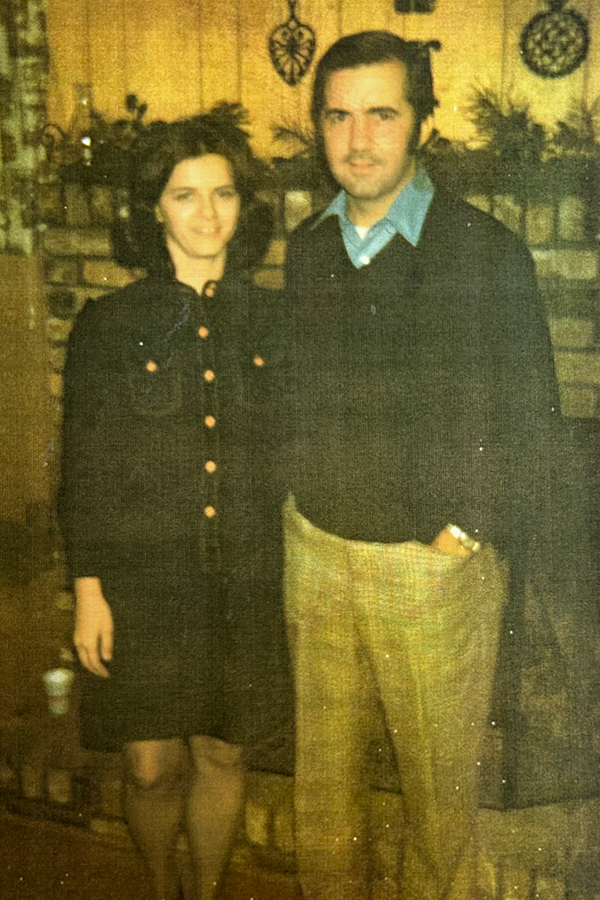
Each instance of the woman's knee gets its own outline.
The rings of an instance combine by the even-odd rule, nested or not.
[[[168,793],[180,789],[185,768],[185,756],[183,742],[174,740],[170,741],[145,741],[133,742],[125,746],[125,766],[127,783],[139,791]]]
[[[242,756],[243,748],[239,745],[235,745],[210,736],[193,736],[189,741],[193,763],[197,771],[202,771],[218,769],[225,770],[241,770],[243,766]]]

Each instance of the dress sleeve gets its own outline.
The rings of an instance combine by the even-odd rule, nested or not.
[[[64,374],[62,442],[61,449],[61,480],[58,497],[58,514],[64,541],[68,567],[73,577],[96,576],[103,546],[94,540],[94,522],[102,512],[98,496],[98,471],[101,466],[103,451],[98,414],[103,404],[103,396],[108,387],[106,375],[109,363],[103,347],[99,301],[88,300],[77,317],[69,338]]]

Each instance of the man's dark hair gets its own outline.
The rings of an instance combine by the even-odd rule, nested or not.
[[[388,31],[365,31],[341,38],[328,49],[318,63],[314,80],[311,113],[316,135],[320,135],[320,120],[325,101],[325,93],[328,76],[339,70],[396,60],[404,65],[406,72],[406,98],[414,112],[418,132],[423,121],[432,114],[438,102],[434,95],[429,49],[439,50],[441,45],[436,41],[423,42],[407,41]]]
[[[214,153],[223,157],[230,163],[235,186],[240,196],[240,218],[236,232],[228,248],[228,268],[232,263],[238,268],[250,268],[264,254],[271,236],[273,221],[272,210],[257,200],[256,193],[264,181],[266,168],[251,151],[248,132],[241,127],[246,115],[238,105],[221,103],[207,113],[169,123],[159,121],[151,124],[146,135],[141,138],[133,167],[130,185],[130,218],[116,233],[115,256],[123,264],[142,267],[156,274],[174,272],[165,242],[163,228],[156,220],[155,209],[175,167],[184,160]]]

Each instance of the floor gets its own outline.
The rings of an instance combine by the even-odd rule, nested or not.
[[[138,859],[130,849],[83,829],[6,814],[0,814],[0,899],[5,900],[144,900],[144,874]],[[293,878],[275,874],[266,877],[264,873],[250,871],[243,874],[232,872],[227,877],[218,900],[300,900],[300,894]]]
[[[0,812],[0,900],[143,900],[145,893],[144,873],[135,853],[123,841],[96,834],[87,829]],[[600,900],[598,853],[572,855],[579,834],[599,831],[600,801],[588,804],[526,810],[506,815],[484,812],[481,823],[485,842],[494,845],[494,864],[490,865],[484,896],[499,900]],[[294,876],[245,867],[243,871],[236,869],[228,873],[218,900],[302,900],[299,888]],[[566,880],[560,860],[561,852],[571,856],[571,875]]]

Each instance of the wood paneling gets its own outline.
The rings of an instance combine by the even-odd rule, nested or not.
[[[175,118],[208,107],[220,99],[241,100],[250,112],[256,148],[263,154],[282,151],[272,145],[271,128],[274,123],[307,121],[313,67],[301,84],[290,88],[274,71],[267,52],[268,34],[290,14],[285,0],[127,0],[47,0],[51,66],[49,110],[51,120],[67,125],[72,111],[74,82],[91,81],[97,108],[112,116],[122,115],[124,94],[132,91],[149,104],[149,118]],[[578,0],[577,9],[590,20],[592,36],[589,60],[567,78],[543,79],[530,72],[519,57],[519,39],[522,29],[534,14],[544,9],[538,0],[438,0],[436,11],[428,15],[396,15],[392,0],[299,0],[296,15],[313,27],[317,35],[317,57],[340,35],[371,28],[387,28],[408,39],[439,39],[443,50],[434,56],[436,91],[442,103],[435,120],[441,132],[451,138],[468,139],[474,132],[463,111],[474,86],[485,85],[529,101],[533,115],[549,124],[564,116],[573,101],[585,97],[592,102],[600,91],[600,15],[592,0]]]
[[[241,0],[199,0],[200,55],[202,92],[201,101],[202,106],[208,109],[216,102],[223,99],[234,101],[240,101],[241,61],[239,51],[240,10]]]
[[[406,24],[404,37],[410,40],[425,40],[436,39],[441,42],[441,51],[431,53],[436,95],[441,103],[435,115],[436,126],[443,135],[452,139],[469,139],[473,132],[473,128],[466,114],[466,108],[475,86],[490,82],[499,88],[502,65],[503,25],[502,13],[504,0],[474,0],[470,2],[450,3],[438,0],[436,11],[432,15],[405,16]]]
[[[286,115],[295,119],[297,112],[292,91],[276,73],[270,61],[267,44],[268,36],[274,27],[287,20],[288,16],[287,5],[277,0],[253,0],[252,4],[241,3],[240,17],[241,61],[241,99],[245,107],[252,111],[252,130],[255,135],[255,144],[259,153],[267,153],[271,142],[270,128],[279,117]],[[291,115],[288,107],[292,101]]]
[[[127,20],[122,0],[103,0],[102,4],[88,4],[88,17],[89,29],[86,35],[87,53],[90,69],[90,80],[93,84],[93,100],[96,107],[101,110],[120,104],[119,113],[123,114],[123,101],[129,89],[128,80],[128,65]]]
[[[67,126],[73,110],[73,83],[91,81],[91,65],[88,50],[87,4],[81,0],[51,0],[47,9],[48,37],[50,48],[50,59],[48,111],[50,121]]]
[[[199,110],[201,102],[199,3],[195,0],[148,0],[127,2],[127,69],[129,89],[150,104],[151,117],[158,116],[170,119]],[[97,42],[99,35],[95,32],[92,39]]]

